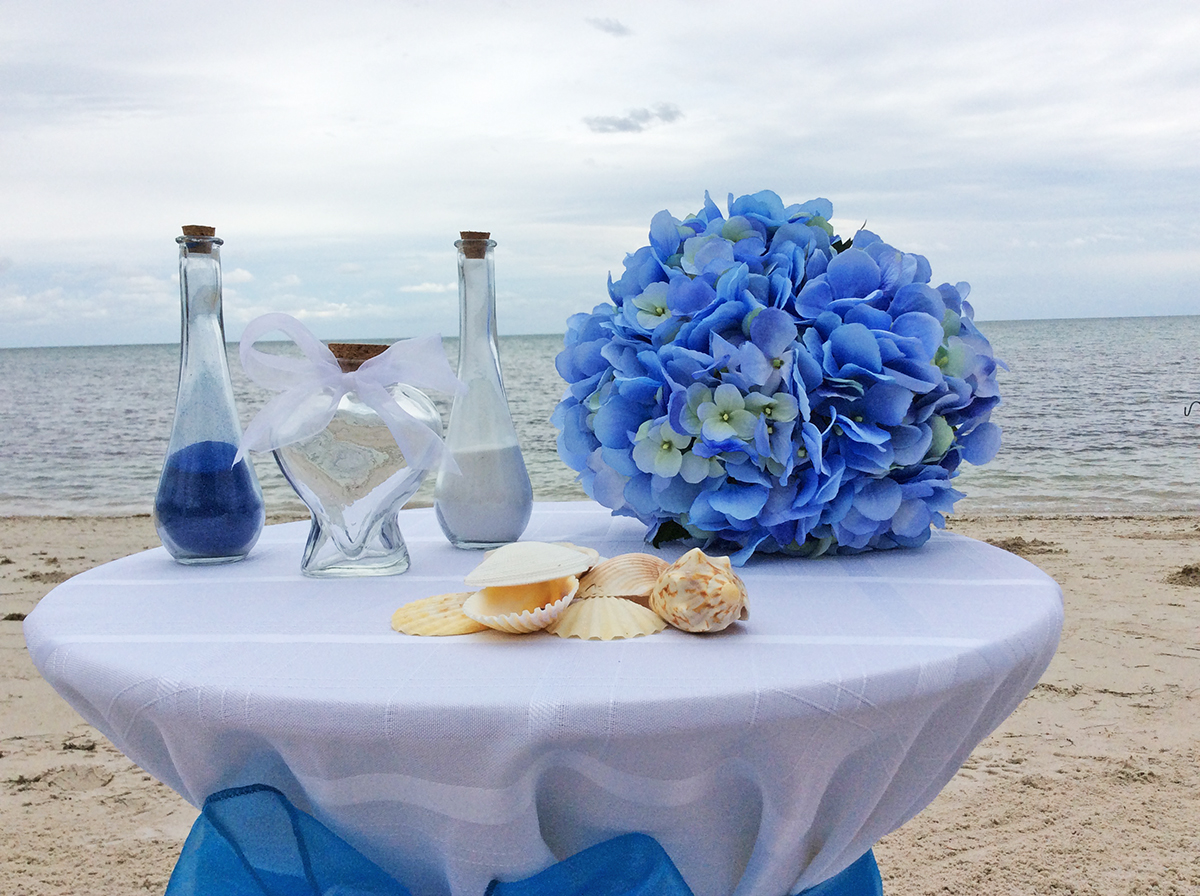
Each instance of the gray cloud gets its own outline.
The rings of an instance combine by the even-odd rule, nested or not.
[[[660,103],[652,108],[633,109],[626,116],[595,116],[582,119],[588,128],[597,133],[640,132],[657,123],[671,123],[683,117],[682,111],[674,103]]]
[[[595,28],[616,37],[624,37],[633,34],[632,30],[619,21],[613,18],[587,18],[586,21]]]
[[[172,101],[172,89],[178,89],[177,78],[153,77],[134,72],[111,70],[101,66],[67,62],[57,65],[23,62],[0,64],[0,82],[7,86],[0,96],[0,112],[11,124],[14,119],[42,122],[76,118],[119,115],[168,109]]]

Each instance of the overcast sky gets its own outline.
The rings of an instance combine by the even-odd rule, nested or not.
[[[226,333],[236,339],[248,319],[271,310],[297,314],[324,339],[457,333],[454,240],[459,230],[490,230],[495,240],[501,333],[561,333],[566,317],[606,299],[605,280],[647,237],[650,219],[661,208],[681,217],[700,208],[706,188],[723,209],[728,195],[773,188],[788,203],[828,197],[843,236],[866,224],[896,247],[928,256],[936,282],[967,280],[980,319],[1186,314],[1200,312],[1200,7],[1193,3],[729,2],[377,2],[0,3],[0,346],[176,341],[179,310],[175,237],[183,223],[211,224],[224,239]]]

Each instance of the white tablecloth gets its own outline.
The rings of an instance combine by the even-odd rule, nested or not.
[[[658,838],[697,895],[784,896],[833,876],[930,802],[980,740],[999,724],[1034,685],[1056,649],[1062,621],[1061,593],[1055,582],[1025,561],[986,544],[939,532],[923,549],[814,560],[755,558],[744,570],[752,618],[719,635],[697,636],[670,630],[651,637],[606,643],[490,633],[450,638],[410,638],[389,630],[391,611],[415,597],[456,590],[482,555],[450,548],[428,509],[400,514],[414,565],[401,577],[314,580],[298,573],[308,523],[269,527],[246,561],[218,567],[183,567],[159,548],[100,567],[55,587],[24,623],[27,643],[41,674],[83,715],[133,760],[197,805],[218,789],[257,782],[273,784],[421,896],[480,896],[491,878],[518,879],[613,835],[638,830]],[[645,548],[642,526],[589,503],[539,504],[524,538],[590,545],[608,556]]]

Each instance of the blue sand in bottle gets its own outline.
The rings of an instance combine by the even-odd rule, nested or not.
[[[202,441],[185,447],[169,456],[164,467],[156,499],[155,510],[160,535],[173,555],[187,559],[235,557],[246,554],[257,539],[264,521],[264,505],[254,486],[251,472],[245,459],[231,468],[237,449],[233,444],[215,441]]]

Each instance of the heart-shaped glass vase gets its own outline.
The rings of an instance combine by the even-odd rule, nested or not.
[[[311,512],[312,525],[300,567],[305,575],[320,577],[402,574],[410,565],[408,549],[399,530],[398,512],[419,488],[427,471],[410,467],[385,422],[352,391],[341,399],[334,417],[323,431],[310,438],[273,451],[281,471]],[[403,383],[387,388],[401,409],[440,436],[442,432],[441,417],[435,405],[424,393]],[[366,357],[342,357],[356,349],[368,357],[370,350],[383,351],[388,346],[329,345],[344,369],[352,369]]]

